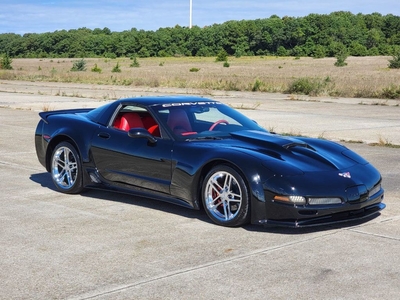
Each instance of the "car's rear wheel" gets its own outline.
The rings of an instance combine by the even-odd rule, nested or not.
[[[58,190],[64,193],[79,193],[83,190],[82,169],[79,155],[75,147],[68,142],[62,142],[57,145],[52,154],[51,161],[51,171],[52,179],[54,183]]]
[[[248,190],[245,182],[241,175],[236,170],[229,166],[225,165],[219,165],[210,170],[210,171],[205,178],[202,189],[202,199],[205,210],[210,219],[217,224],[225,226],[239,226],[249,222],[250,216],[250,200],[248,194]]]

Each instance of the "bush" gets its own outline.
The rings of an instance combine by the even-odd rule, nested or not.
[[[283,57],[288,55],[288,51],[282,46],[279,46],[277,49],[276,55],[280,57]]]
[[[300,78],[295,80],[295,81],[290,84],[286,92],[288,93],[301,94],[316,96],[322,94],[328,87],[328,86],[331,82],[331,81],[330,77],[327,77],[323,80],[317,78],[313,78],[303,77],[305,78]]]
[[[335,66],[340,67],[345,66],[348,64],[344,61],[347,59],[348,55],[348,53],[347,52],[343,50],[336,54],[336,56],[335,56],[337,60],[334,64]]]
[[[117,62],[117,63],[113,69],[112,68],[111,72],[116,73],[121,73],[121,68],[119,66],[119,62]]]
[[[111,53],[107,52],[108,53],[104,53],[104,57],[107,58],[112,59],[116,59],[117,57],[115,53]]]
[[[302,56],[307,56],[303,49],[297,45],[291,50],[291,55],[296,57],[299,58]]]
[[[400,99],[400,86],[392,85],[388,87],[383,89],[381,94],[380,97],[387,99]]]
[[[223,65],[223,67],[227,67],[226,68],[230,67],[230,63],[229,65],[228,61],[225,61]]]
[[[120,73],[121,71],[119,64],[119,62],[118,61],[116,65],[112,70],[112,72],[116,73],[114,72]]]
[[[315,46],[312,56],[315,58],[322,58],[326,57],[326,54],[325,47],[321,46],[322,45],[319,45]]]
[[[261,91],[262,85],[263,87],[263,82],[258,79],[257,78],[253,85],[252,90],[253,92],[260,91]]]
[[[102,69],[97,66],[97,64],[95,64],[95,66],[90,70],[93,72],[101,73],[102,71]]]
[[[188,71],[193,72],[197,72],[201,69],[197,68],[192,68]]]
[[[353,56],[366,56],[368,55],[368,51],[366,47],[358,42],[352,42],[350,46],[350,54]]]
[[[12,59],[10,58],[8,54],[4,55],[0,60],[0,69],[11,70],[13,69],[11,63],[12,63]]]
[[[77,61],[76,60],[73,64],[73,68],[72,66],[71,71],[86,71],[86,61],[82,58],[81,60]]]
[[[287,91],[289,93],[304,94],[309,95],[314,89],[315,84],[312,82],[314,81],[308,78],[300,78],[291,83]]]
[[[228,56],[227,52],[223,49],[221,49],[218,53],[216,58],[216,62],[218,62],[227,61],[228,57]]]
[[[132,64],[131,62],[130,67],[140,67],[140,65],[135,55],[133,58]]]
[[[234,55],[237,59],[238,58],[242,57],[244,52],[243,53],[242,49],[236,49]]]
[[[393,55],[392,59],[388,61],[390,62],[389,63],[388,67],[394,69],[399,69],[400,67],[400,50],[397,54]]]

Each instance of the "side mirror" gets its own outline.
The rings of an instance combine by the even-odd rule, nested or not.
[[[132,138],[144,138],[148,139],[149,142],[153,144],[157,142],[156,138],[147,131],[146,129],[142,128],[133,128],[128,131],[128,136]]]

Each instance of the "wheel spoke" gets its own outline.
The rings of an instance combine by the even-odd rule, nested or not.
[[[72,179],[71,175],[71,171],[67,171],[66,173],[66,177],[65,175],[66,179],[67,185],[70,186],[73,180]]]
[[[57,179],[57,181],[62,182],[66,172],[65,169],[62,169],[59,173],[55,175]]]
[[[220,196],[218,196],[214,198],[210,195],[209,198],[208,202],[210,207],[210,208],[214,208],[219,206],[221,202],[220,200]]]
[[[65,163],[66,165],[69,164],[69,160],[70,150],[67,148],[63,148]]]
[[[223,206],[224,214],[223,213],[225,220],[228,220],[230,213],[228,212],[230,212],[228,203],[227,202],[223,202]]]
[[[76,171],[77,167],[77,163],[76,162],[74,163],[70,163],[70,170],[72,171]]]
[[[65,162],[58,158],[56,162],[57,166],[58,166],[62,169],[64,169],[66,164],[65,163]]]
[[[217,176],[215,176],[212,180],[213,188],[215,188],[218,192],[219,194],[223,189],[223,187],[221,187],[218,181],[217,181],[219,177]]]
[[[231,178],[231,176],[227,175],[226,174],[224,184],[224,188],[226,191],[230,190]]]
[[[235,202],[239,202],[243,199],[241,199],[241,195],[239,194],[234,193],[229,193],[231,194],[229,195],[233,197],[230,197],[230,201]]]

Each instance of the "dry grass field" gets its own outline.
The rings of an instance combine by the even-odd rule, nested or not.
[[[215,62],[215,58],[188,57],[170,58],[138,58],[139,67],[132,67],[132,60],[128,58],[119,59],[91,58],[83,59],[86,63],[86,71],[70,71],[74,63],[80,59],[63,58],[47,59],[13,59],[12,64],[13,70],[0,70],[0,79],[34,81],[87,83],[103,85],[107,84],[140,87],[194,88],[202,91],[207,94],[214,90],[270,92],[290,93],[290,88],[296,80],[305,79],[307,83],[312,85],[309,95],[320,96],[328,96],[370,98],[393,98],[398,99],[400,94],[400,69],[388,69],[388,61],[391,57],[348,57],[346,61],[348,65],[344,67],[334,67],[335,58],[325,58],[321,59],[305,58],[296,59],[292,57],[279,58],[275,57],[254,57],[228,58],[229,67],[224,67],[222,62]],[[112,72],[118,63],[121,72]],[[101,69],[100,73],[91,70],[96,66]]]

